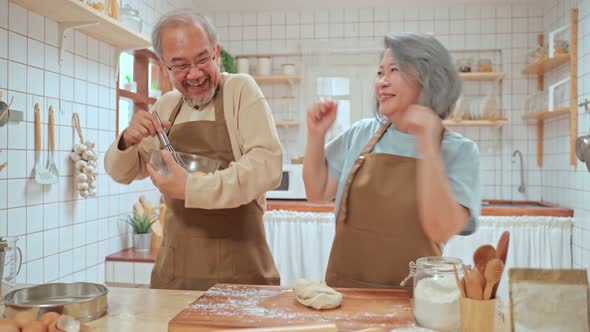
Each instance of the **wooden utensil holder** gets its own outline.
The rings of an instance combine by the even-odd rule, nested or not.
[[[461,297],[460,302],[460,312],[461,332],[495,332],[495,326],[497,301],[496,299],[488,300],[478,300]]]

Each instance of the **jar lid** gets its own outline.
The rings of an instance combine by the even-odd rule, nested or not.
[[[461,259],[451,257],[431,256],[419,258],[416,262],[417,269],[428,270],[432,270],[440,272],[454,272],[453,266],[458,267],[463,263]]]

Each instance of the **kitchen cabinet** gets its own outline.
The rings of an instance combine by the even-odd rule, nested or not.
[[[576,140],[578,132],[578,81],[577,77],[578,73],[578,9],[573,7],[570,11],[570,25],[559,29],[569,28],[569,52],[565,54],[551,54],[547,57],[543,57],[526,67],[522,72],[524,75],[537,75],[537,89],[543,92],[545,83],[544,80],[545,74],[569,62],[569,78],[570,102],[569,107],[560,107],[553,109],[553,105],[549,105],[545,108],[531,111],[523,116],[522,119],[536,124],[537,128],[537,163],[540,168],[543,164],[543,159],[544,121],[549,118],[568,115],[570,128],[569,136],[570,152],[570,165],[576,165]],[[544,36],[539,34],[538,39],[539,47],[543,47],[544,41]]]

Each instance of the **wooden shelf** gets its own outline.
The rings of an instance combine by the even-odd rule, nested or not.
[[[142,35],[129,29],[116,20],[78,0],[10,0],[13,2],[61,24],[72,24],[73,28],[94,38],[111,45],[119,49],[129,49],[146,48],[151,46],[151,41]],[[77,27],[73,25],[78,25],[85,24],[87,25]]]
[[[271,76],[253,76],[255,80],[259,83],[282,83],[297,82],[301,80],[300,76],[294,75],[273,75]]]
[[[141,103],[145,103],[146,101],[146,97],[143,95],[128,90],[120,89],[119,92],[120,97],[127,98],[133,100],[134,102]]]
[[[502,126],[508,123],[508,119],[504,118],[499,119],[477,120],[452,120],[448,119],[443,121],[443,124],[447,126],[464,126],[468,127],[473,126]]]
[[[277,127],[285,127],[283,128],[294,127],[299,126],[299,122],[294,120],[276,120],[275,123]]]
[[[560,107],[562,108],[557,108],[552,111],[546,110],[542,110],[535,112],[531,112],[526,114],[521,118],[524,120],[542,120],[563,115],[567,115],[571,112],[569,107]]]
[[[551,58],[543,59],[536,62],[527,66],[522,72],[524,74],[537,74],[537,75],[545,73],[571,60],[570,54],[558,54]]]
[[[544,120],[550,118],[565,115],[569,118],[570,165],[576,165],[576,141],[578,133],[578,27],[578,8],[573,8],[570,10],[569,35],[570,54],[557,54],[552,58],[542,59],[526,67],[522,72],[524,74],[537,74],[537,88],[540,92],[544,90],[544,77],[545,73],[563,64],[569,62],[570,87],[570,106],[555,109],[551,112],[548,110],[541,110],[525,114],[522,118],[525,120],[534,120],[530,122],[536,122],[537,130],[537,164],[540,168],[543,164],[544,136]],[[544,44],[544,35],[540,34],[537,38],[537,43],[541,48]]]
[[[474,72],[472,73],[459,73],[459,76],[465,81],[492,81],[496,80],[503,79],[507,74],[503,72]]]

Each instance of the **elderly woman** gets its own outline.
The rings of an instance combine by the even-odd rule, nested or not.
[[[376,74],[375,91],[378,102],[377,118],[361,120],[325,146],[325,135],[336,119],[337,105],[335,101],[325,100],[315,103],[307,113],[308,138],[305,155],[303,173],[308,201],[325,202],[336,199],[336,233],[329,260],[326,278],[329,285],[338,287],[387,288],[398,287],[408,272],[408,263],[424,256],[436,256],[441,254],[441,245],[456,234],[468,234],[474,232],[480,208],[479,153],[475,143],[457,133],[445,129],[442,122],[450,113],[461,92],[461,81],[444,46],[432,36],[414,33],[401,33],[387,36],[381,62]]]

